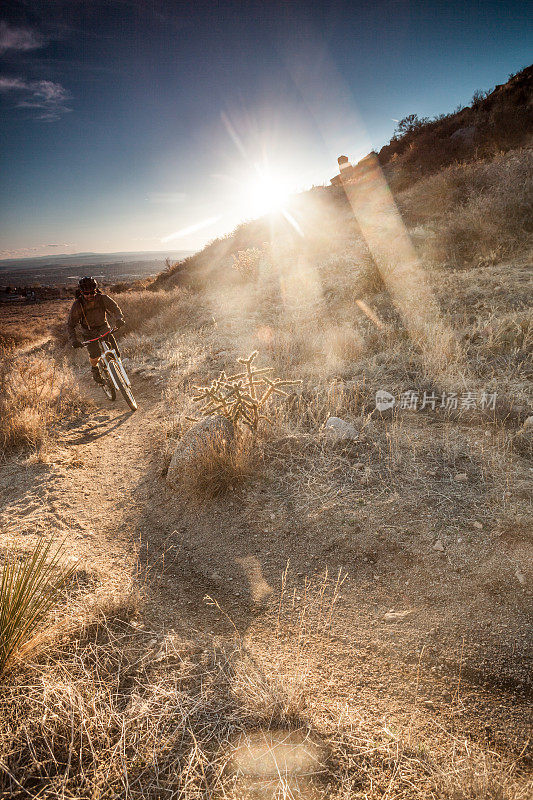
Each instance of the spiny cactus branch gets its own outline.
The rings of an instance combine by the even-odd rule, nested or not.
[[[241,423],[247,426],[255,433],[261,419],[273,424],[271,420],[264,414],[259,412],[273,394],[285,397],[290,395],[280,387],[299,385],[302,381],[267,377],[273,371],[272,367],[254,369],[253,363],[259,352],[255,351],[247,358],[240,358],[236,361],[245,367],[246,371],[228,377],[224,371],[207,387],[200,387],[194,386],[193,390],[197,393],[192,399],[196,402],[205,401],[203,406],[199,410],[204,417],[218,412],[236,424]]]

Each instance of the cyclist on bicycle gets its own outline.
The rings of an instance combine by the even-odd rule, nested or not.
[[[76,336],[75,326],[80,324],[84,339],[93,339],[112,330],[107,319],[108,314],[115,319],[114,328],[122,327],[125,323],[122,312],[117,303],[99,289],[97,281],[92,277],[84,277],[80,279],[75,295],[76,297],[70,312],[67,325],[70,343],[75,348],[84,346]],[[95,341],[88,344],[89,357],[92,369],[92,376],[96,383],[101,384],[105,383],[98,366],[100,355],[99,343]],[[115,338],[110,332],[106,339],[120,357],[120,353]]]

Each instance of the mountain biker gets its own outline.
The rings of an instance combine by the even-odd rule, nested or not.
[[[107,320],[107,314],[115,319],[114,328],[121,328],[125,323],[122,312],[117,303],[99,289],[97,281],[92,277],[85,276],[80,279],[75,295],[75,299],[70,312],[67,325],[70,343],[75,348],[84,346],[76,336],[75,326],[80,324],[85,339],[93,339],[112,330]],[[95,341],[88,344],[89,357],[92,369],[92,376],[96,383],[101,384],[105,383],[100,373],[98,365],[100,354],[99,342]],[[116,340],[110,332],[106,338],[110,346],[120,355]]]

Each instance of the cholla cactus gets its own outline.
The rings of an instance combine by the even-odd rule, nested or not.
[[[259,248],[249,248],[242,251],[238,251],[237,255],[232,254],[233,262],[232,266],[244,280],[254,280],[258,277],[259,269],[259,264],[264,254]]]
[[[241,422],[256,433],[260,419],[270,422],[269,418],[261,412],[267,401],[274,393],[287,398],[289,394],[280,387],[301,384],[300,380],[273,379],[270,375],[272,367],[257,369],[253,367],[253,362],[259,353],[255,350],[247,359],[241,357],[236,361],[244,366],[245,371],[228,377],[224,371],[209,387],[193,387],[198,394],[192,398],[195,402],[206,401],[200,409],[201,415],[221,414],[230,420],[235,425]]]

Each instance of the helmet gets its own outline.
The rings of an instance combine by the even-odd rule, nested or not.
[[[88,292],[92,291],[92,292],[96,291],[98,285],[96,280],[92,277],[84,276],[79,281],[78,286],[81,292]]]

